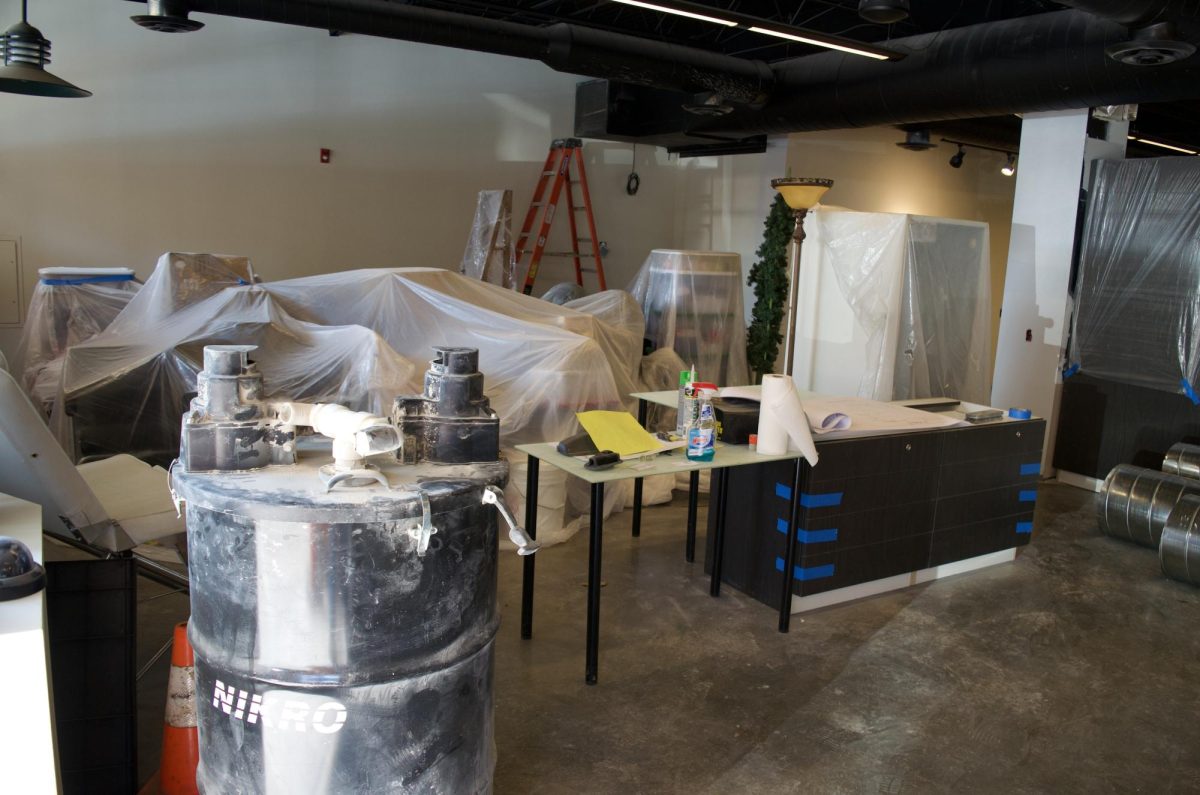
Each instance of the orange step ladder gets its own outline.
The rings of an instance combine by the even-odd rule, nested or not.
[[[553,141],[537,184],[519,236],[515,246],[515,259],[519,270],[525,255],[529,256],[523,288],[523,293],[530,296],[543,256],[573,258],[577,284],[583,287],[583,273],[593,271],[582,266],[584,258],[594,259],[599,290],[607,290],[582,153],[583,142],[577,138],[566,138]],[[565,186],[571,249],[563,252],[546,252],[545,247]],[[579,211],[584,213],[589,237],[579,237],[576,215]],[[537,236],[530,247],[532,232],[539,217]],[[574,185],[580,188],[580,201],[575,200]],[[581,243],[590,244],[590,252],[581,251]],[[572,165],[577,176],[573,176]]]

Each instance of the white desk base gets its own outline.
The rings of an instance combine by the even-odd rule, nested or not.
[[[791,614],[806,612],[877,595],[1013,561],[1016,559],[1016,547],[917,571],[845,587],[808,596],[792,596]]]

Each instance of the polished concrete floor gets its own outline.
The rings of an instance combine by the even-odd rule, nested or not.
[[[1042,484],[1032,545],[1014,563],[795,618],[790,635],[778,634],[773,610],[732,590],[710,599],[702,565],[683,562],[684,500],[645,510],[642,538],[630,539],[628,511],[605,524],[600,683],[592,688],[583,683],[587,534],[539,553],[534,639],[519,638],[520,562],[514,553],[501,555],[500,592],[504,620],[496,643],[496,793],[1002,793],[1200,792],[1200,591],[1161,577],[1155,552],[1104,537],[1095,529],[1089,493],[1056,484]],[[169,625],[186,613],[186,599],[143,584],[139,645],[145,661],[165,638]],[[142,678],[141,769],[155,769],[166,665],[164,659]]]

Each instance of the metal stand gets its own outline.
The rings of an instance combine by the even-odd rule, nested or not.
[[[795,222],[793,234],[793,244],[791,248],[791,260],[789,270],[789,293],[786,331],[784,337],[785,346],[784,355],[784,374],[789,376],[793,375],[793,364],[795,345],[796,321],[799,283],[801,246],[805,236],[803,228],[803,222],[807,213],[807,209],[794,209]]]
[[[636,538],[640,536],[640,526],[642,509],[643,489],[643,478],[636,478],[634,481],[634,501],[632,519],[632,536]],[[639,425],[645,428],[648,410],[648,402],[644,399],[639,399],[638,414],[638,421]]]
[[[685,560],[690,563],[695,560],[695,549],[697,514],[697,507],[700,471],[692,471],[689,476],[688,506],[685,551]]]
[[[531,639],[533,618],[533,596],[536,555],[528,555],[523,558],[521,625],[521,638]],[[526,532],[531,538],[536,539],[537,506],[538,496],[539,459],[533,456],[527,456],[527,465],[525,525]]]
[[[725,532],[728,473],[728,469],[714,469],[712,473],[712,482],[716,489],[710,489],[710,501],[715,501],[716,518],[714,532],[714,552],[711,570],[710,589],[710,596],[718,597],[720,593]]]
[[[803,458],[797,458],[795,462],[795,470],[792,487],[790,511],[790,519],[788,525],[786,548],[780,600],[779,631],[785,633],[789,632],[791,611],[793,573],[796,559],[798,535],[797,528],[800,504],[800,492],[804,462]]]
[[[599,612],[600,602],[604,491],[604,483],[596,483],[591,486],[591,511],[590,524],[588,591],[586,655],[585,683],[592,686],[598,682]]]

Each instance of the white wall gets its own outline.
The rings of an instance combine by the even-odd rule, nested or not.
[[[269,279],[369,266],[459,266],[479,189],[511,187],[519,227],[551,140],[572,133],[575,76],[559,74],[536,62],[361,36],[332,37],[321,31],[200,15],[208,27],[197,33],[168,35],[140,29],[128,19],[136,4],[66,0],[33,4],[31,20],[54,44],[53,72],[94,92],[93,98],[61,100],[0,94],[0,116],[7,122],[0,143],[0,236],[21,236],[26,289],[31,292],[38,268],[55,265],[134,267],[144,278],[161,251],[212,251],[250,255],[258,272]],[[631,198],[623,191],[631,163],[631,146],[591,141],[585,150],[599,234],[611,247],[605,264],[610,286],[625,286],[652,247],[675,246],[675,163],[651,147],[638,147],[641,192]],[[572,276],[568,260],[545,261],[537,289]],[[10,353],[18,332],[4,330],[0,346]],[[333,149],[332,164],[318,163],[320,147]]]

